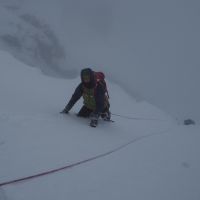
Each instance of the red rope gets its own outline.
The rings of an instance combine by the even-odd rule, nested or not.
[[[116,151],[117,151],[127,145],[129,144],[127,144],[122,146],[121,146],[115,149],[105,153],[97,155],[97,156],[92,157],[85,160],[80,161],[66,166],[51,170],[44,172],[29,176],[5,182],[0,183],[0,187],[7,185],[9,185],[24,181],[36,178],[47,175],[67,169],[83,164],[93,160],[95,160],[102,157],[106,156]]]
[[[118,151],[123,148],[135,142],[144,138],[151,137],[149,136],[157,135],[168,132],[170,130],[166,130],[158,133],[153,133],[143,136],[136,138],[116,148],[105,153],[100,154],[96,156],[83,160],[69,165],[55,169],[44,172],[29,176],[13,180],[5,182],[0,183],[0,187],[7,185],[9,185],[17,183],[28,180],[36,178],[47,175],[57,172],[67,169],[72,168],[79,165],[95,160],[99,158],[104,157],[117,151]]]

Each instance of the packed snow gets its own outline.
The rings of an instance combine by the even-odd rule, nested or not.
[[[110,96],[112,118],[115,122],[105,122],[101,120],[97,128],[90,128],[88,119],[80,119],[75,115],[82,105],[82,99],[75,105],[67,116],[59,113],[66,104],[80,81],[80,78],[70,80],[54,78],[43,75],[38,69],[30,67],[20,62],[4,51],[0,51],[1,66],[0,71],[0,151],[0,184],[6,182],[34,175],[67,166],[76,163],[101,155],[100,157],[70,168],[61,170],[55,173],[15,183],[11,183],[0,187],[0,200],[41,200],[45,199],[52,200],[58,199],[62,200],[66,199],[75,200],[79,199],[96,200],[106,199],[111,200],[123,199],[152,200],[189,200],[200,200],[200,160],[199,153],[200,129],[199,125],[184,126],[157,108],[147,102],[137,102],[118,85],[107,80]]]

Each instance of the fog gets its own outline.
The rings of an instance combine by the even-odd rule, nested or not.
[[[51,48],[45,48],[45,52],[49,49],[55,50],[54,47],[60,50],[59,56],[59,60],[55,54],[44,54],[48,58],[56,57],[50,62],[43,61],[49,59],[42,59],[38,62],[38,58],[31,55],[25,59],[32,63],[36,60],[35,65],[43,66],[43,71],[47,72],[48,65],[51,71],[49,74],[63,74],[67,77],[74,77],[74,74],[79,75],[79,70],[84,67],[91,67],[97,70],[104,70],[110,80],[120,83],[122,87],[131,93],[136,99],[140,100],[144,99],[157,106],[177,118],[182,119],[191,117],[199,121],[200,117],[199,110],[194,109],[199,105],[200,100],[199,87],[200,62],[199,58],[200,50],[200,28],[199,24],[200,18],[200,2],[193,0],[167,0],[169,1],[157,0],[138,0],[134,1],[130,0],[62,0],[9,0],[1,2],[0,6],[15,13],[19,16],[19,14],[29,14],[48,28],[42,31],[50,30],[54,37],[54,42],[47,37],[51,42]],[[11,48],[5,48],[12,53]],[[1,33],[4,31],[1,25]],[[21,54],[26,54],[24,50]]]

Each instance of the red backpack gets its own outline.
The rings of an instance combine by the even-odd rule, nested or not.
[[[95,77],[97,82],[98,83],[102,84],[105,88],[105,91],[108,98],[109,98],[108,90],[107,89],[107,85],[105,80],[105,76],[103,72],[93,72],[95,73]]]

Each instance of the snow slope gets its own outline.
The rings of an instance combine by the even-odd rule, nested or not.
[[[59,114],[69,99],[80,80],[78,79],[70,80],[58,79],[45,76],[38,70],[22,64],[5,52],[1,51],[0,56],[1,65],[0,71],[0,183],[29,176],[62,167],[101,155],[99,158],[56,173],[25,181],[0,187],[0,200],[41,200],[45,199],[74,200],[79,199],[96,200],[101,199],[115,200],[119,199],[156,200],[189,200],[200,200],[200,177],[199,173],[200,165],[199,153],[200,149],[199,144],[200,137],[199,126],[186,126],[179,125],[171,118],[160,110],[146,102],[137,102],[122,90],[118,85],[108,82],[111,99],[111,110],[114,115],[112,117],[115,122],[111,123],[101,121],[96,129],[88,126],[89,121],[85,119],[80,119],[75,116],[81,105],[81,100],[76,104],[68,116]]]

